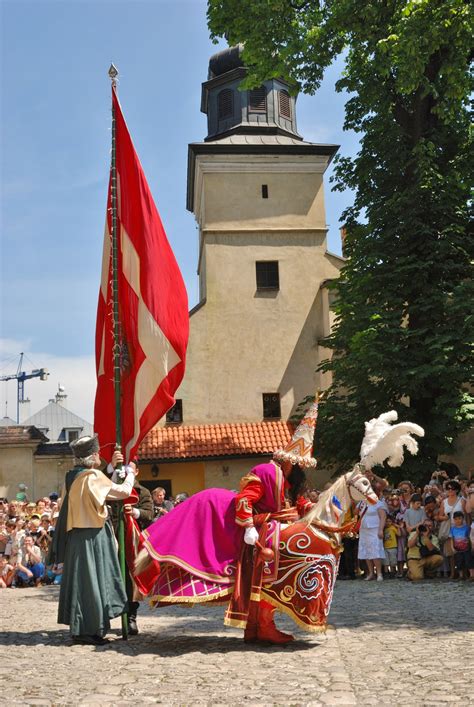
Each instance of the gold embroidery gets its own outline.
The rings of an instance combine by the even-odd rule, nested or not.
[[[245,490],[244,489],[250,482],[257,481],[261,484],[261,481],[259,477],[249,472],[248,474],[241,478],[239,486],[241,492],[242,491]]]
[[[252,510],[246,497],[240,499],[239,500],[236,505],[236,512],[237,516],[239,515],[252,516]]]

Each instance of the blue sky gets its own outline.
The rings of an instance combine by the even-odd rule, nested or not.
[[[25,390],[32,404],[24,406],[23,417],[38,411],[54,395],[60,382],[67,389],[69,409],[91,421],[95,381],[93,357],[95,321],[110,153],[110,83],[106,72],[112,60],[120,71],[119,94],[124,114],[161,216],[187,285],[190,307],[198,302],[197,263],[197,233],[194,218],[185,208],[187,143],[202,140],[206,134],[206,117],[199,111],[201,83],[206,80],[209,56],[220,48],[211,43],[206,24],[206,2],[199,0],[56,0],[3,0],[0,5],[2,15],[1,136],[1,229],[0,376],[16,370],[20,350],[29,355],[23,370],[45,366],[51,371],[49,381],[28,380]],[[341,144],[341,153],[350,155],[358,148],[355,136],[342,132],[344,97],[335,93],[334,84],[343,66],[339,61],[329,72],[316,96],[300,96],[297,103],[298,129],[306,140]],[[339,217],[352,195],[332,193],[326,189],[329,250],[340,254]],[[0,417],[5,414],[5,399],[10,417],[15,417],[16,382],[0,383]]]

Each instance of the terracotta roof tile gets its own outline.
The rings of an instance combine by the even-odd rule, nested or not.
[[[241,423],[231,423],[189,426],[181,425],[173,425],[152,428],[140,446],[138,454],[140,460],[171,460],[209,458],[208,457],[270,455],[278,448],[287,444],[294,429],[290,423],[282,421],[269,421],[267,422]]]

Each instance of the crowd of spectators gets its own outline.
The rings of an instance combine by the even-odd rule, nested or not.
[[[360,520],[354,531],[343,538],[344,551],[341,556],[339,579],[353,579],[362,578],[368,581],[401,578],[417,581],[427,578],[466,579],[474,580],[474,480],[458,478],[452,479],[443,471],[436,471],[425,488],[415,488],[410,481],[404,481],[392,488],[387,481],[371,474],[372,486],[380,500],[374,505],[359,504],[358,510]],[[50,563],[50,549],[59,512],[60,498],[54,493],[30,503],[23,491],[14,500],[0,499],[0,588],[38,586],[45,584],[60,584],[63,566]],[[188,493],[177,494],[175,498],[166,498],[165,488],[157,487],[152,492],[154,520],[161,517],[188,498]],[[312,490],[307,494],[310,501],[317,502],[318,491]]]
[[[457,579],[474,581],[474,480],[459,478],[450,479],[445,471],[436,471],[426,486],[415,488],[410,481],[403,481],[393,488],[384,480],[372,475],[372,486],[380,501],[375,505],[359,504],[360,521],[356,531],[343,540],[345,551],[342,555],[339,573],[341,579],[363,578],[367,581],[400,578],[416,581],[429,578]]]
[[[58,494],[53,493],[34,502],[28,502],[25,492],[20,492],[14,500],[0,499],[0,588],[39,586],[48,583],[60,584],[62,567],[51,563],[49,559],[51,545],[58,516]]]
[[[61,584],[62,565],[53,564],[50,560],[51,545],[59,512],[60,500],[57,493],[53,493],[34,502],[27,499],[25,491],[21,490],[14,500],[9,501],[5,498],[0,498],[0,588],[31,587],[47,584]],[[188,493],[179,493],[175,498],[165,499],[166,494],[165,489],[158,487],[152,493],[155,519],[168,512],[188,498]]]

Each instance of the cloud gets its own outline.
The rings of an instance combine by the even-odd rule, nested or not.
[[[17,373],[19,352],[23,351],[25,355],[23,361],[22,370],[28,373],[37,368],[48,368],[49,376],[46,381],[41,381],[39,377],[25,380],[25,398],[29,398],[31,402],[20,405],[20,422],[46,406],[50,399],[54,399],[59,384],[64,387],[67,395],[66,408],[91,423],[93,422],[93,409],[96,385],[94,356],[58,356],[53,353],[32,350],[29,341],[0,338],[1,376]],[[17,381],[0,382],[0,417],[7,415],[16,421],[17,405]]]

